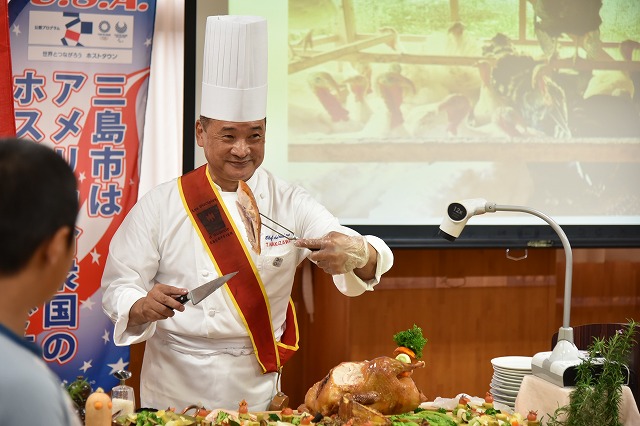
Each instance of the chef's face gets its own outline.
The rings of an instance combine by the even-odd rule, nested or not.
[[[213,181],[221,187],[223,191],[236,191],[239,180],[248,180],[263,161],[264,157],[266,119],[247,122],[232,122],[210,119],[201,117],[196,123],[196,135],[198,146],[203,147],[204,152]]]

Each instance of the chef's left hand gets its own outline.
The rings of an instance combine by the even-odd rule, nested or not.
[[[307,257],[326,272],[332,275],[338,275],[348,273],[355,269],[365,267],[369,262],[370,255],[369,244],[364,236],[350,236],[337,232],[333,231],[320,238],[314,239],[300,239],[296,240],[295,245],[302,248],[308,248],[313,252]]]

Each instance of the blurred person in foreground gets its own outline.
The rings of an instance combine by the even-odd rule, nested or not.
[[[72,401],[57,376],[44,362],[40,348],[24,337],[25,327],[31,310],[48,301],[62,285],[72,264],[75,251],[75,225],[78,212],[77,187],[76,178],[66,161],[48,147],[30,141],[15,139],[0,140],[0,294],[0,398],[0,417],[2,425],[52,425],[59,426],[80,425],[80,421],[74,410]]]
[[[337,219],[302,188],[285,182],[261,167],[265,149],[267,81],[267,40],[266,21],[259,17],[237,16],[212,16],[207,18],[201,111],[196,127],[197,144],[203,148],[207,164],[170,182],[160,185],[144,196],[130,212],[112,239],[102,281],[104,310],[115,323],[114,342],[120,346],[146,342],[141,375],[140,399],[143,407],[181,409],[199,402],[209,409],[236,410],[240,401],[247,400],[249,410],[265,410],[279,390],[278,376],[282,366],[298,348],[298,330],[291,293],[297,266],[307,257],[330,275],[339,291],[350,297],[372,290],[393,263],[393,253],[382,240],[373,236],[362,236],[353,230],[340,225]],[[286,237],[262,226],[255,250],[237,207],[239,181],[246,182],[255,198],[259,212],[289,228],[280,230]],[[224,286],[197,305],[177,303],[175,298],[214,278],[235,271],[240,271]]]

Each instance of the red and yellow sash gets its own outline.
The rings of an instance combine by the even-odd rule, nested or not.
[[[297,321],[293,300],[289,300],[286,317],[286,328],[279,343],[275,339],[272,325],[270,307],[264,285],[238,230],[225,206],[205,164],[179,178],[178,185],[185,209],[220,275],[238,271],[237,275],[227,283],[227,291],[245,325],[253,345],[256,357],[264,373],[275,372],[297,351],[299,338]]]

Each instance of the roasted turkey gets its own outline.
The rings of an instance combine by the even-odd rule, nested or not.
[[[412,378],[405,373],[424,366],[424,362],[420,361],[412,364],[405,363],[393,358],[382,356],[369,361],[355,362],[344,362],[331,369],[327,376],[315,384],[307,391],[304,404],[309,411],[315,414],[320,413],[325,416],[336,414],[344,395],[350,394],[352,400],[369,408],[374,409],[385,415],[399,414],[411,411],[417,408],[427,398],[418,389]]]

